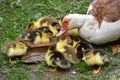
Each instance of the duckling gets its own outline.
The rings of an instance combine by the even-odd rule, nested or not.
[[[49,70],[54,72],[57,71],[57,67],[60,67],[62,69],[66,69],[70,68],[71,64],[70,63],[65,57],[63,54],[64,53],[60,53],[62,52],[56,50],[55,46],[50,46],[52,47],[49,47],[47,52],[45,56],[45,59],[48,65],[56,68],[53,68],[55,69]]]
[[[12,61],[11,58],[12,57],[17,56],[21,56],[26,55],[28,47],[25,45],[24,41],[15,41],[7,43],[4,47],[2,47],[3,54],[4,52],[9,58],[9,62],[12,63],[16,63],[16,61]]]
[[[83,58],[82,58],[88,66],[92,66],[97,65],[99,66],[98,69],[93,71],[93,74],[98,74],[100,72],[102,65],[106,64],[105,63],[110,61],[111,59],[107,54],[105,51],[97,49],[96,50],[88,49],[84,50],[84,48],[81,49],[85,52],[84,53]]]
[[[59,21],[55,18],[50,16],[46,16],[41,18],[40,19],[35,22],[36,21],[33,21],[28,24],[28,30],[34,30],[42,26],[48,26],[52,24],[50,23],[57,22]]]
[[[63,53],[68,60],[72,63],[74,64],[75,63],[79,61],[79,60],[76,55],[75,52],[74,48],[70,45],[68,44],[66,39],[62,40],[61,38],[57,43],[56,46],[56,50],[57,50]]]
[[[35,30],[29,31],[26,32],[20,35],[19,37],[25,40],[32,42],[34,44],[45,43],[50,42],[51,38],[53,37],[53,33],[46,27],[42,27],[44,28],[39,28]]]
[[[75,38],[72,37],[72,46],[73,46],[75,50],[75,54],[76,53],[78,58],[81,60],[82,60],[83,54],[82,48],[87,49],[94,49],[90,43],[89,45],[89,43],[84,41],[79,38],[81,37],[75,37],[77,38],[73,37]]]

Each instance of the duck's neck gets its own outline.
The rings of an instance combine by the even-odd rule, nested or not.
[[[92,15],[88,15],[84,14],[86,15],[82,14],[76,14],[74,18],[75,18],[73,23],[76,23],[72,25],[73,27],[78,28],[82,27],[83,25],[91,22],[95,19],[94,18]],[[73,26],[74,25],[76,26]]]

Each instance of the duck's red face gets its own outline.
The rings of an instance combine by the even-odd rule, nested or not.
[[[70,19],[65,18],[62,20],[62,24],[61,29],[57,35],[56,36],[58,37],[64,33],[68,30],[68,24],[69,26]]]

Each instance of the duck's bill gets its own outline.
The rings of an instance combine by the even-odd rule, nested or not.
[[[57,33],[56,37],[58,37],[65,33],[66,31],[67,30],[62,30],[62,29]]]

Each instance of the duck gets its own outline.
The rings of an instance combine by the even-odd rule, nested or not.
[[[19,36],[21,38],[26,41],[29,41],[34,44],[46,43],[50,42],[52,37],[53,37],[53,34],[48,28],[44,27],[43,28],[39,28],[31,31],[31,29],[29,32],[29,30]]]
[[[83,52],[82,48],[86,49],[90,49],[94,50],[93,46],[89,43],[83,40],[79,37],[75,37],[77,38],[72,38],[72,46],[74,47],[75,51],[76,54],[79,59],[82,60],[83,56]]]
[[[56,72],[57,71],[57,67],[58,67],[62,69],[67,69],[71,67],[71,63],[66,59],[67,58],[63,55],[64,54],[59,51],[57,51],[55,46],[50,46],[48,49],[46,54],[45,55],[45,60],[49,67],[50,66],[54,67],[54,69],[52,69],[48,70],[51,72]]]
[[[79,60],[77,57],[77,54],[76,56],[75,51],[73,47],[67,43],[67,39],[62,39],[60,38],[58,42],[56,44],[56,50],[59,51],[64,54],[67,59],[73,64],[77,63]]]
[[[77,13],[65,15],[65,16],[62,21],[62,24],[61,29],[57,35],[56,35],[57,37],[61,35],[67,31],[72,30],[70,29],[75,29],[75,28],[79,29],[79,36],[83,39],[93,44],[99,45],[114,41],[118,40],[120,37],[120,8],[119,10],[120,4],[119,5],[120,1],[120,0],[93,0],[90,5],[86,14],[77,14]]]
[[[11,58],[17,56],[23,56],[27,54],[28,47],[26,46],[24,41],[11,41],[13,42],[8,42],[7,44],[2,47],[3,54],[4,52],[9,58],[9,62],[12,63],[16,63],[16,61],[12,61]]]
[[[111,61],[112,59],[106,54],[108,53],[100,49],[96,49],[94,50],[90,49],[86,49],[82,48],[83,52],[83,56],[82,61],[83,59],[88,66],[93,66],[97,65],[98,67],[98,69],[93,71],[93,74],[98,74],[100,72],[102,65],[104,65],[106,63]]]
[[[57,19],[51,16],[46,16],[42,17],[36,21],[33,21],[29,22],[28,26],[28,30],[34,30],[43,26],[48,26],[52,24],[53,23],[57,23],[59,21]]]

